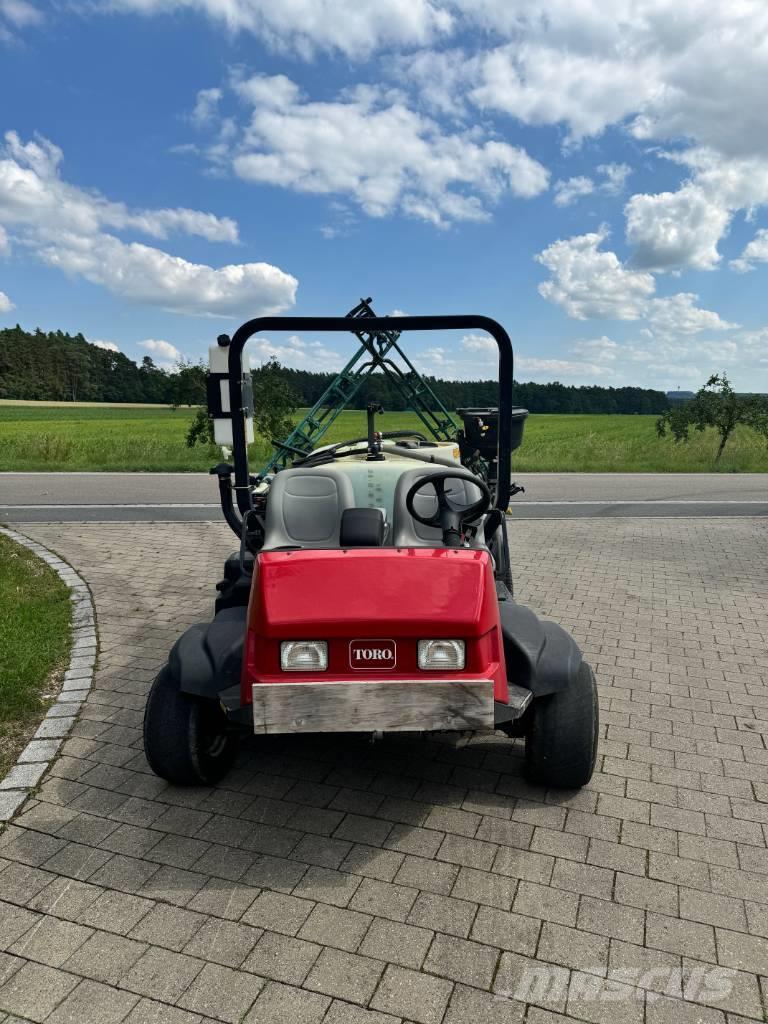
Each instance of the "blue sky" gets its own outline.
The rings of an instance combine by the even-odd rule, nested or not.
[[[617,0],[608,7],[589,0],[260,0],[108,0],[104,2],[0,0],[0,324],[82,331],[89,340],[171,366],[180,353],[196,360],[218,333],[264,313],[340,314],[368,294],[380,313],[477,312],[497,317],[513,335],[519,380],[696,388],[713,372],[725,369],[739,388],[768,391],[768,312],[763,301],[768,271],[768,114],[768,10],[762,0],[717,9],[705,0]],[[412,348],[422,369],[446,377],[492,376],[493,357],[485,338],[415,337]],[[275,337],[254,346],[254,360],[274,352],[290,365],[333,370],[349,348],[346,338]]]

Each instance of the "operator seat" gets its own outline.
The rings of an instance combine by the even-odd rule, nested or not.
[[[334,472],[327,467],[309,467],[282,470],[276,474],[268,493],[263,550],[272,550],[282,548],[333,548],[339,546],[340,526],[343,512],[355,505],[352,484],[346,476]]]
[[[399,478],[395,489],[393,507],[393,546],[398,547],[443,547],[442,531],[438,528],[426,526],[415,521],[406,508],[406,496],[410,488],[420,479],[425,479],[431,475],[446,472],[448,467],[442,465],[426,466],[404,472]],[[458,479],[446,480],[446,493],[457,506],[468,506],[481,498],[481,491],[469,481]],[[437,510],[437,499],[433,488],[426,485],[415,497],[414,505],[418,512],[427,518]],[[471,542],[472,547],[486,548],[482,527]],[[472,525],[482,525],[482,515]]]

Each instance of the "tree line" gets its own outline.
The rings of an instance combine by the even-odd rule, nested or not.
[[[0,399],[155,403],[169,405],[197,405],[205,402],[205,366],[182,361],[172,373],[157,366],[149,355],[138,364],[123,354],[91,345],[82,334],[71,335],[63,332],[27,332],[19,326],[0,330]],[[634,387],[571,386],[557,383],[515,383],[513,401],[533,413],[587,413],[662,414],[670,406],[664,392]],[[497,381],[449,381],[428,377],[430,385],[448,409],[497,404]],[[364,408],[369,401],[378,400],[386,410],[397,411],[408,407],[405,397],[383,374],[374,373],[365,380],[349,407]],[[335,374],[283,368],[284,377],[301,406],[312,407],[334,378]]]

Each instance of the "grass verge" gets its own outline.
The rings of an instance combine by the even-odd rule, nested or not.
[[[0,533],[0,779],[5,775],[47,711],[58,690],[61,675],[65,669],[71,642],[70,633],[71,606],[68,588],[51,568],[26,549]]]
[[[23,405],[0,405],[0,471],[205,471],[222,458],[218,449],[187,448],[184,439],[195,410],[184,408],[68,405],[54,406],[44,403]],[[688,444],[675,444],[671,438],[658,438],[655,429],[656,416],[537,414],[528,417],[523,444],[512,460],[516,472],[552,471],[567,472],[768,472],[768,445],[754,431],[741,427],[734,433],[718,466],[713,463],[718,441],[714,429],[692,433]],[[345,411],[338,417],[323,440],[323,444],[366,435],[365,411]],[[381,430],[423,429],[417,416],[407,412],[389,412],[379,419]],[[251,449],[252,471],[256,471],[265,463],[270,446],[258,441]],[[11,503],[12,496],[0,500]]]

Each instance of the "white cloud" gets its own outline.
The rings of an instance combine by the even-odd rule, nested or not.
[[[664,192],[654,195],[637,194],[626,205],[627,241],[636,248],[632,261],[635,265],[658,271],[690,267],[706,270],[714,269],[721,259],[717,244],[727,234],[734,212],[743,209],[749,211],[768,202],[768,157],[725,157],[711,149],[693,148],[664,156],[690,169],[692,175],[676,192]]]
[[[565,180],[560,180],[556,182],[554,188],[555,194],[554,203],[558,206],[567,206],[571,204],[581,197],[591,194],[595,191],[595,186],[594,182],[591,178],[584,176],[578,176]]]
[[[294,83],[282,76],[255,76],[236,85],[237,91],[254,109],[232,166],[242,179],[310,193],[350,196],[369,216],[380,217],[396,211],[443,226],[453,221],[489,219],[488,207],[507,195],[530,198],[546,190],[549,172],[522,149],[494,139],[477,140],[477,132],[444,133],[436,122],[409,108],[400,94],[360,85],[335,102],[303,101]]]
[[[89,342],[96,347],[107,351],[116,352],[120,352],[119,346],[113,341],[97,339]]]
[[[10,252],[10,241],[4,228],[0,224],[0,256],[8,255]]]
[[[568,206],[580,198],[597,192],[609,195],[618,195],[623,189],[627,178],[631,172],[631,168],[625,164],[610,163],[598,165],[597,170],[604,180],[597,184],[592,178],[581,175],[558,181],[555,185],[555,206]]]
[[[218,107],[223,95],[221,88],[206,88],[198,91],[195,106],[191,116],[193,122],[197,125],[203,127],[212,121],[218,112]]]
[[[697,295],[685,292],[662,298],[653,297],[657,283],[651,274],[626,268],[614,252],[598,249],[607,236],[607,230],[604,226],[597,232],[554,242],[535,258],[551,272],[553,277],[539,285],[539,292],[546,299],[562,306],[570,318],[583,319],[646,320],[648,325],[644,330],[648,335],[671,338],[708,331],[732,330],[740,325],[723,320],[717,312],[696,307]],[[597,342],[585,343],[597,348]]]
[[[298,369],[326,372],[333,372],[341,369],[347,359],[321,342],[315,341],[307,341],[296,335],[291,335],[276,342],[266,338],[258,336],[247,343],[247,349],[251,366],[256,367],[273,357],[286,366]]]
[[[5,151],[0,150],[0,223],[14,230],[14,238],[48,264],[102,286],[131,301],[155,305],[177,312],[205,315],[275,315],[293,304],[298,283],[294,277],[265,262],[234,264],[218,268],[191,262],[145,244],[123,241],[105,229],[131,229],[163,237],[171,230],[199,234],[211,240],[236,240],[238,230],[234,221],[194,210],[170,209],[130,211],[125,205],[65,183],[60,176],[61,150],[44,138],[23,145],[16,133],[8,132]]]
[[[768,229],[763,228],[757,231],[755,236],[747,245],[740,256],[729,263],[732,268],[743,273],[755,270],[754,264],[758,262],[768,262]]]
[[[149,352],[159,357],[167,365],[169,364],[174,365],[183,359],[183,355],[179,349],[169,342],[163,340],[147,339],[137,343],[140,347],[144,348]]]
[[[602,164],[597,167],[597,171],[605,178],[600,188],[608,194],[618,194],[623,190],[627,179],[632,172],[631,168],[627,164],[621,163],[610,163],[608,164]]]
[[[15,308],[14,304],[11,301],[7,294],[0,290],[0,313],[5,313],[9,312]]]
[[[5,134],[5,147],[0,149],[0,221],[6,224],[38,227],[44,224],[49,228],[90,233],[106,228],[119,230],[130,229],[162,239],[175,232],[198,235],[210,241],[236,242],[238,237],[237,223],[230,218],[220,218],[212,214],[183,208],[148,210],[131,210],[123,203],[110,201],[98,193],[69,185],[59,176],[63,156],[61,149],[47,139],[39,138],[25,144],[14,131]]]
[[[586,357],[599,363],[613,362],[616,360],[618,351],[620,347],[616,342],[606,336],[601,336],[600,338],[581,341],[574,344],[572,349],[575,354]]]
[[[663,192],[655,195],[635,194],[626,206],[626,239],[634,248],[633,262],[640,267],[658,271],[674,269],[686,266],[707,270],[715,267],[720,258],[717,248],[718,242],[726,230],[730,219],[730,212],[720,204],[713,201],[696,185],[688,184],[676,192]]]
[[[111,0],[103,8],[136,12],[143,15],[168,14],[184,8],[201,11],[230,31],[245,31],[255,34],[277,49],[295,51],[308,58],[318,49],[341,52],[354,59],[363,59],[377,48],[428,44],[451,29],[454,20],[445,5],[424,0],[292,0],[288,3],[269,0]]]
[[[694,305],[699,296],[691,293],[678,293],[670,297],[650,299],[645,314],[654,333],[674,337],[681,334],[686,335],[695,334],[705,330],[719,331],[735,329],[740,325],[725,321],[714,311],[700,309]]]
[[[41,12],[34,6],[26,0],[0,0],[0,16],[15,29],[21,29],[40,24],[43,19]],[[4,37],[0,28],[0,40]],[[10,32],[6,31],[10,37]]]
[[[551,279],[540,284],[539,291],[544,298],[563,307],[569,316],[577,319],[602,318],[633,320],[641,316],[647,300],[656,289],[652,274],[626,269],[613,251],[601,251],[599,247],[608,235],[606,227],[599,231],[554,242],[534,258],[553,274]]]
[[[460,342],[461,347],[468,351],[498,356],[498,346],[494,338],[484,335],[478,335],[470,334],[464,336]]]
[[[197,315],[276,315],[294,304],[297,282],[295,278],[266,263],[253,263],[229,265],[216,269],[204,264],[196,264],[154,248],[137,243],[126,244],[109,235],[88,236],[59,235],[38,250],[38,256],[48,264],[102,286],[129,300],[162,307],[174,312]]]

